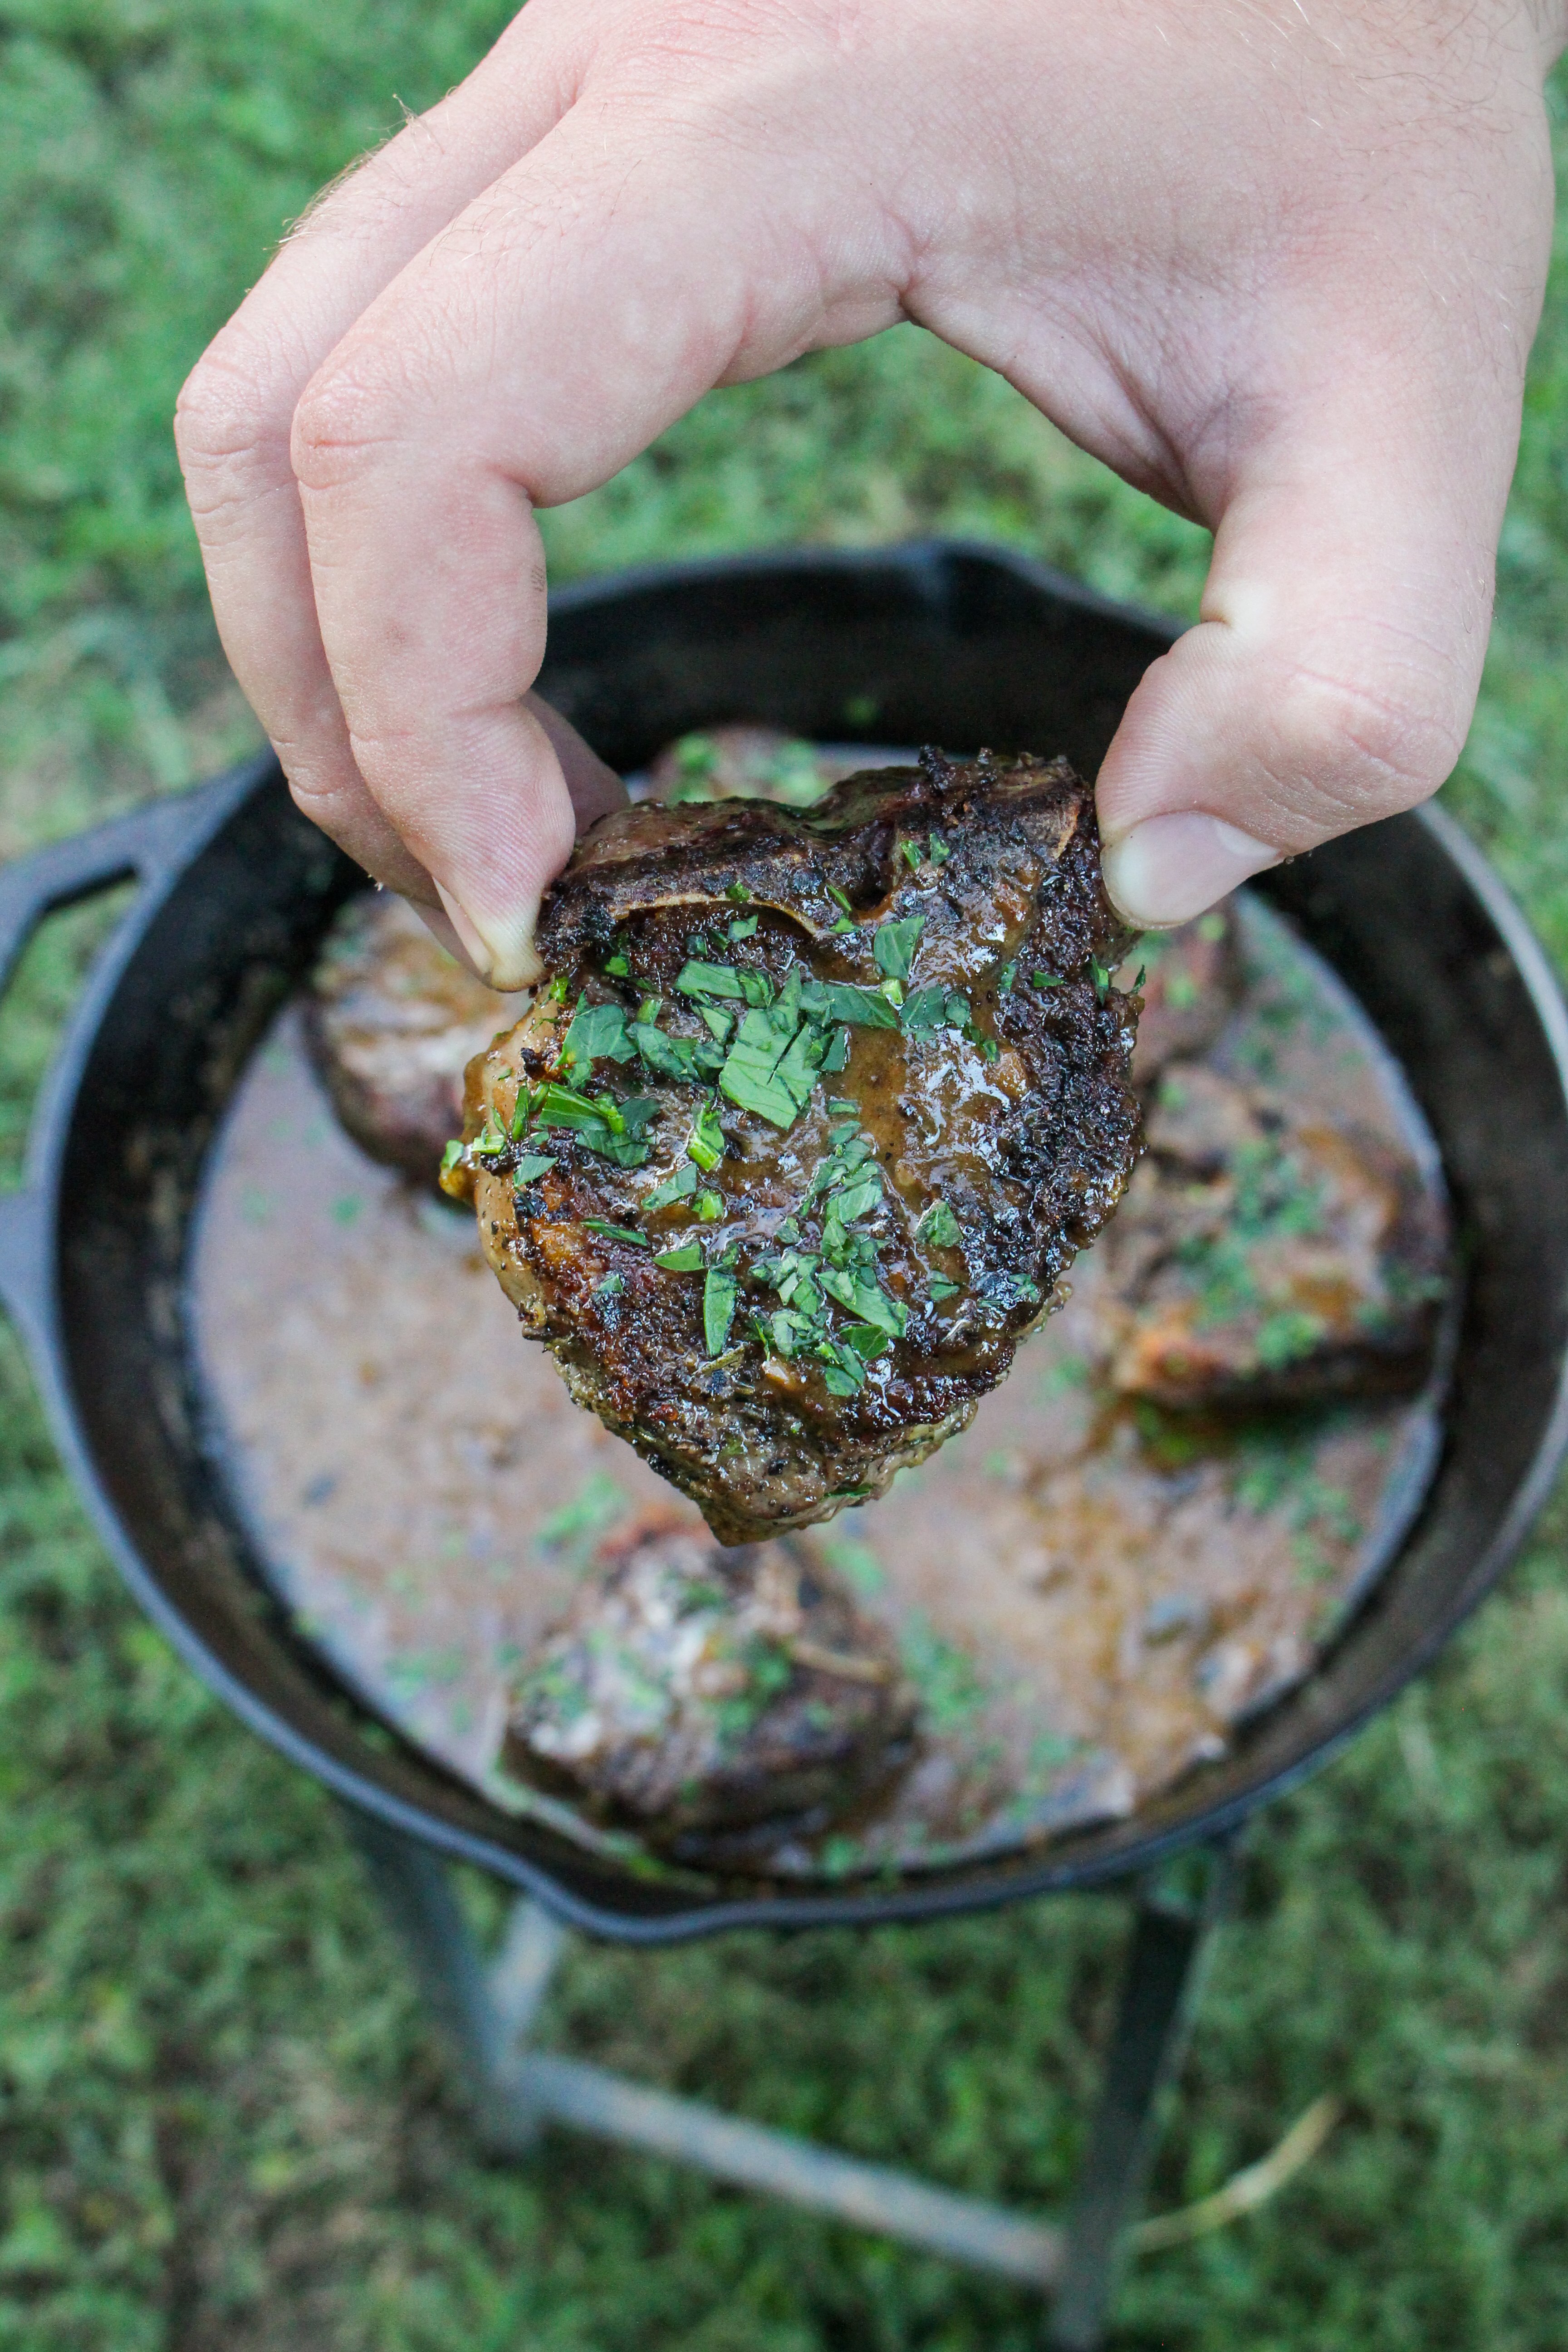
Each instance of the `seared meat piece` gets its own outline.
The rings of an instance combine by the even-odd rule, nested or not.
[[[759,798],[788,806],[806,806],[821,799],[833,784],[859,767],[860,762],[771,728],[754,725],[730,725],[686,736],[663,750],[648,770],[646,796],[669,803],[710,803],[731,797]]]
[[[331,929],[305,1000],[305,1025],[310,1049],[344,1128],[369,1154],[436,1188],[444,1146],[462,1115],[465,1066],[517,1013],[518,1001],[488,990],[443,950],[408,904],[394,895],[364,895],[345,906]]]
[[[1130,987],[1141,968],[1144,975],[1132,1076],[1134,1086],[1144,1095],[1169,1062],[1199,1055],[1214,1045],[1238,1002],[1241,982],[1234,919],[1228,908],[1221,908],[1168,932],[1148,934],[1138,943],[1118,980]]]
[[[950,761],[928,752],[921,765],[848,778],[807,814],[746,801],[675,809],[647,803],[600,821],[545,901],[539,944],[554,979],[522,1021],[472,1068],[466,1146],[453,1147],[448,1188],[474,1192],[483,1244],[527,1330],[550,1346],[574,1394],[699,1503],[721,1541],[741,1542],[833,1516],[963,1427],[1047,1305],[1061,1272],[1111,1213],[1137,1155],[1138,1109],[1127,1080],[1137,1005],[1109,981],[1127,942],[1102,893],[1090,793],[1062,761]]]
[[[1444,1283],[1446,1237],[1428,1196],[1383,1147],[1318,1118],[1299,1119],[1282,1104],[1198,1064],[1176,1064],[1165,1073],[1147,1118],[1148,1151],[1103,1250],[1113,1294],[1111,1384],[1122,1393],[1176,1407],[1262,1402],[1416,1386],[1427,1370]]]
[[[691,1524],[658,1514],[604,1548],[562,1623],[545,1637],[518,1683],[503,1759],[510,1769],[594,1799],[612,1819],[629,1820],[689,1853],[708,1850],[726,1832],[810,1833],[823,1827],[908,1757],[914,1705],[885,1631],[866,1622],[827,1570],[802,1547],[786,1540],[726,1552]]]

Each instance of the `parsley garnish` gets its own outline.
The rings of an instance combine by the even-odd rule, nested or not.
[[[744,997],[741,973],[730,967],[693,959],[687,962],[674,983],[677,991],[694,997],[710,996],[740,1000]]]
[[[704,1285],[703,1304],[704,1337],[709,1355],[713,1358],[722,1352],[728,1339],[736,1307],[737,1284],[734,1273],[721,1265],[708,1267]]]
[[[944,1248],[960,1246],[963,1240],[963,1233],[952,1209],[944,1199],[931,1203],[915,1227],[915,1239],[927,1246]]]
[[[640,1248],[649,1247],[647,1237],[635,1229],[597,1219],[584,1219],[584,1230],[604,1237],[617,1239]]]
[[[695,1163],[688,1160],[671,1177],[654,1188],[639,1203],[641,1213],[651,1213],[692,1195],[697,1190],[699,1171]]]
[[[873,938],[873,952],[878,967],[889,981],[901,983],[909,979],[916,948],[926,924],[923,916],[913,916],[895,921],[886,921],[878,926]]]
[[[579,1003],[562,1048],[562,1065],[571,1070],[588,1069],[596,1059],[610,1058],[619,1063],[632,1059],[637,1049],[627,1035],[625,1013],[621,1006],[613,1003],[588,1007]]]
[[[687,1140],[689,1157],[705,1172],[710,1172],[721,1160],[725,1148],[722,1131],[719,1122],[716,1106],[710,1102],[701,1105]]]

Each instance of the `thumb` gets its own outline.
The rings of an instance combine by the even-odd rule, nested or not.
[[[1099,776],[1098,793],[1107,889],[1121,912],[1141,929],[1177,924],[1199,913],[1254,873],[1350,829],[1418,803],[1440,786],[1459,756],[1475,704],[1489,620],[1496,542],[1518,435],[1519,402],[1500,388],[1489,429],[1465,434],[1361,405],[1341,426],[1252,451],[1221,517],[1198,624],[1151,667],[1131,699]]]

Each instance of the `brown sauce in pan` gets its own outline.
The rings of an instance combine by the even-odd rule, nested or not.
[[[1068,1305],[1033,1335],[970,1429],[875,1502],[804,1537],[890,1632],[921,1703],[919,1754],[862,1817],[766,1857],[771,1876],[829,1876],[1018,1845],[1129,1811],[1225,1749],[1244,1719],[1299,1680],[1360,1598],[1417,1500],[1436,1444],[1436,1409],[1428,1400],[1384,1399],[1206,1419],[1114,1397],[1102,1378],[1101,1265],[1092,1250],[1076,1262]],[[594,1844],[606,1836],[499,1772],[510,1685],[606,1533],[648,1506],[690,1509],[566,1392],[543,1350],[527,1343],[475,1244],[473,1223],[363,1156],[335,1121],[289,1011],[245,1077],[211,1166],[193,1268],[194,1308],[220,1445],[272,1587],[340,1678],[416,1743],[506,1804],[541,1808]],[[1242,998],[1209,1063],[1380,1140],[1436,1192],[1436,1156],[1388,1056],[1336,981],[1258,901],[1241,904]]]

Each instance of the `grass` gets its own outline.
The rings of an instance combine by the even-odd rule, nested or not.
[[[84,1528],[9,1334],[0,1336],[0,2346],[21,2352],[1013,2352],[1038,2340],[1030,2298],[647,2161],[557,2140],[535,2166],[483,2167],[330,1803],[237,1727],[135,1614]],[[1568,1601],[1560,1501],[1517,1571],[1423,1685],[1254,1833],[1239,1918],[1224,1937],[1159,2167],[1158,2207],[1208,2192],[1325,2090],[1347,2102],[1329,2147],[1277,2204],[1207,2242],[1142,2263],[1121,2303],[1120,2344],[1194,2352],[1554,2352],[1568,2337]],[[495,7],[390,0],[0,0],[0,856],[206,772],[254,732],[217,660],[166,436],[181,373],[319,182],[456,77],[500,21]],[[973,2190],[1048,2204],[1068,2181],[1121,1948],[1119,1906],[1096,1898],[912,1931],[729,1941],[651,1959],[581,1947],[564,1974],[552,2030],[641,2074]],[[999,384],[910,330],[710,400],[608,488],[546,520],[557,577],[678,551],[947,530],[1028,545],[1110,590],[1191,611],[1205,543],[1081,460]],[[1535,362],[1484,701],[1450,803],[1499,862],[1559,960],[1568,965],[1568,826],[1558,783],[1568,751],[1568,270],[1560,262]],[[89,913],[53,926],[30,954],[0,1039],[0,1150],[13,1168],[28,1095],[101,921]]]

